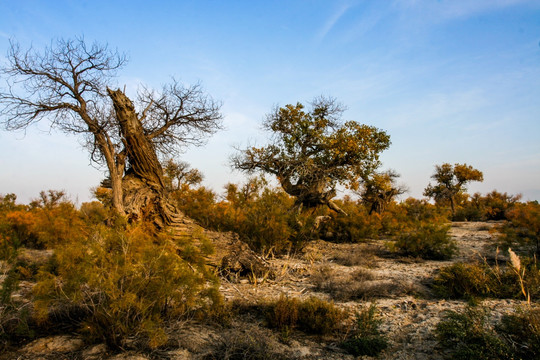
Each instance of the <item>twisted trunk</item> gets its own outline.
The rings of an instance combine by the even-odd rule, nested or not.
[[[130,99],[121,90],[107,90],[113,104],[120,127],[121,136],[124,140],[125,152],[129,165],[125,175],[122,180],[122,198],[124,211],[130,222],[139,221],[145,221],[153,224],[157,232],[166,228],[171,231],[173,237],[178,238],[188,237],[195,240],[197,236],[190,236],[195,232],[200,233],[200,227],[169,202],[162,168],[153,145],[145,131]],[[258,275],[269,271],[267,264],[234,235],[230,234],[220,234],[206,231],[205,235],[213,242],[217,251],[207,259],[209,265],[236,272],[241,271],[251,271]]]

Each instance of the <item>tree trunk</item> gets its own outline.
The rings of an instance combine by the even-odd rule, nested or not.
[[[120,90],[107,90],[113,103],[124,144],[129,165],[122,182],[123,204],[124,210],[129,222],[140,221],[145,221],[153,224],[157,232],[166,228],[172,231],[172,236],[178,238],[187,236],[194,239],[198,237],[190,236],[195,232],[200,233],[200,227],[187,217],[169,202],[165,185],[162,167],[158,159],[154,146],[145,133],[140,120],[130,99]],[[221,268],[225,267],[234,272],[252,272],[258,275],[269,270],[268,265],[235,236],[206,231],[205,235],[209,237],[218,251],[207,260],[209,264]]]
[[[131,100],[120,90],[115,91],[107,89],[113,104],[126,150],[126,154],[129,162],[129,167],[123,180],[122,189],[124,210],[130,221],[144,220],[153,223],[159,231],[166,226],[172,225],[176,222],[182,222],[183,215],[177,214],[167,201],[162,168],[152,143],[147,137]]]

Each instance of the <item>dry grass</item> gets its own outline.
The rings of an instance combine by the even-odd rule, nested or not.
[[[393,297],[419,293],[418,290],[412,283],[399,283],[394,280],[388,280],[378,279],[369,269],[359,268],[349,273],[345,273],[326,265],[315,268],[311,276],[311,281],[314,286],[315,290],[327,293],[335,300],[340,301],[348,301],[356,299],[367,299]]]
[[[373,268],[377,267],[377,257],[375,254],[375,249],[366,247],[356,247],[347,251],[343,251],[337,252],[333,254],[333,260],[337,263],[341,265],[348,266],[363,266],[369,268]]]

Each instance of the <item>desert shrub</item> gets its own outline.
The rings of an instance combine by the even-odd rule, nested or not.
[[[497,286],[497,282],[495,277],[491,275],[491,270],[486,264],[476,263],[472,263],[468,264],[459,262],[449,266],[442,268],[434,280],[433,287],[437,295],[442,297],[455,299],[464,298],[470,299],[476,297],[486,297],[491,295]]]
[[[95,201],[83,203],[80,208],[80,213],[81,217],[85,223],[93,226],[105,223],[112,215],[110,209],[106,208],[101,202]]]
[[[434,205],[425,200],[421,200],[413,198],[408,198],[399,205],[401,214],[405,216],[406,219],[413,224],[422,223],[440,223],[447,222],[450,216],[450,212],[440,207]]]
[[[540,204],[537,202],[529,202],[524,204],[522,203],[518,204],[511,210],[507,212],[507,217],[509,222],[500,228],[501,235],[499,239],[503,247],[512,247],[515,245],[521,246],[527,248],[540,255]]]
[[[71,202],[67,200],[63,192],[50,190],[46,192],[42,191],[39,198],[31,202],[29,206],[18,206],[13,204],[3,211],[0,211],[0,235],[4,242],[10,243],[13,247],[44,248],[53,248],[58,244],[73,241],[79,241],[86,235],[88,226],[79,212]]]
[[[476,359],[480,360],[507,359],[512,359],[511,351],[507,344],[499,337],[492,327],[488,326],[486,309],[468,307],[462,312],[448,311],[440,322],[436,325],[436,332],[439,343],[450,353],[450,358],[455,359]]]
[[[507,219],[508,212],[511,211],[521,198],[521,195],[510,195],[506,193],[501,193],[495,190],[485,195],[485,196],[480,199],[481,206],[483,211],[483,220],[503,220]]]
[[[217,344],[211,352],[201,358],[205,360],[284,360],[288,358],[284,355],[276,352],[276,341],[271,337],[264,333],[261,328],[251,327],[249,329],[243,330],[237,330],[227,331],[222,335]]]
[[[39,199],[33,201],[30,205],[32,208],[31,212],[34,214],[35,220],[32,225],[32,232],[36,235],[39,246],[45,248],[53,248],[58,245],[64,243],[81,241],[88,233],[87,226],[81,217],[79,212],[75,207],[73,203],[66,199],[64,192],[60,191],[49,190],[48,192],[41,191]]]
[[[356,315],[355,327],[351,335],[342,343],[342,347],[349,353],[355,356],[367,355],[368,356],[377,356],[382,351],[388,347],[388,342],[386,338],[379,329],[381,321],[377,316],[377,309],[375,304],[371,304],[369,308],[365,309]]]
[[[336,242],[358,242],[367,239],[371,239],[378,238],[381,228],[381,215],[375,213],[370,215],[360,201],[352,201],[349,197],[337,202],[339,207],[349,215],[340,214],[333,212],[327,213],[331,218],[331,220],[323,224],[319,233],[323,239]]]
[[[419,257],[424,259],[443,260],[449,259],[456,253],[457,249],[455,243],[448,234],[449,226],[442,226],[435,224],[420,224],[415,230],[401,235],[397,239],[394,245],[395,249],[402,254],[408,256]]]
[[[441,297],[459,299],[457,298],[473,299],[477,297],[512,298],[537,298],[540,294],[540,268],[538,262],[533,258],[522,257],[519,261],[519,270],[511,263],[505,265],[481,263],[458,263],[442,268],[434,280],[433,285],[434,292]]]
[[[526,308],[528,309],[518,311],[517,313],[503,316],[500,323],[495,330],[505,339],[506,339],[514,354],[514,358],[519,359],[540,359],[540,308]]]
[[[471,203],[466,204],[457,208],[455,213],[452,217],[452,221],[480,221],[484,219],[484,214],[481,208],[478,207]]]
[[[169,319],[178,317],[203,306],[215,304],[219,301],[216,278],[205,268],[202,251],[189,243],[174,242],[167,234],[152,235],[143,224],[122,229],[101,226],[82,242],[63,244],[57,248],[51,265],[40,272],[38,282],[34,289],[36,317],[42,323],[48,322],[55,314],[70,311],[77,312],[79,331],[92,339],[100,339],[114,346],[120,346],[127,337],[143,338],[147,346],[157,347],[165,343],[167,339],[163,324]],[[200,235],[200,241],[205,242],[204,237]]]
[[[294,243],[295,236],[297,232],[294,228],[294,216],[289,211],[294,201],[280,189],[269,187],[263,179],[257,178],[251,178],[242,186],[234,184],[227,184],[225,199],[221,201],[216,201],[216,195],[203,187],[193,189],[186,185],[179,191],[173,192],[173,197],[178,207],[188,215],[204,226],[219,231],[232,231],[238,234],[241,240],[247,243],[253,250],[273,250],[279,252],[289,249]],[[302,239],[301,235],[295,238]]]
[[[179,209],[183,211],[186,215],[194,219],[202,226],[206,228],[212,228],[216,230],[227,230],[219,228],[220,223],[218,219],[216,219],[216,195],[213,191],[202,186],[195,188],[190,187],[188,184],[183,184],[180,190],[173,191],[171,195]]]
[[[322,300],[316,297],[311,297],[300,303],[298,314],[298,328],[306,333],[317,334],[329,334],[340,329],[341,324],[345,317],[345,313],[333,304],[333,303]]]
[[[270,305],[266,313],[266,319],[270,327],[278,329],[283,332],[287,333],[297,326],[299,309],[300,305],[300,300],[283,296],[282,295],[279,299]]]
[[[502,220],[507,219],[507,214],[518,202],[522,195],[510,195],[495,190],[483,196],[479,193],[476,193],[470,197],[465,195],[460,201],[452,220],[457,221],[479,221]]]
[[[269,304],[266,313],[266,319],[270,327],[276,328],[283,332],[287,332],[292,329],[296,328],[306,333],[323,335],[332,333],[340,329],[342,321],[345,319],[345,313],[334,305],[333,303],[322,300],[315,297],[311,297],[303,301],[293,298],[288,298],[283,296],[273,303]]]

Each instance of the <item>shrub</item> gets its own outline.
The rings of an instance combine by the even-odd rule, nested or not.
[[[497,327],[497,331],[504,339],[508,339],[508,343],[517,359],[540,359],[540,308],[528,308],[525,310],[519,310],[516,314],[506,315],[503,316],[500,323]]]
[[[122,230],[102,226],[83,242],[65,244],[57,248],[52,266],[40,272],[38,282],[34,289],[36,316],[39,321],[46,322],[57,313],[73,311],[78,314],[80,331],[92,339],[101,339],[113,346],[121,346],[126,337],[145,339],[146,344],[153,348],[163,344],[168,340],[163,326],[167,319],[179,317],[189,311],[206,305],[217,304],[219,300],[216,280],[205,267],[201,250],[187,243],[176,243],[166,234],[152,235],[143,224]]]
[[[540,204],[537,202],[529,202],[525,204],[518,204],[506,214],[509,222],[499,229],[502,235],[501,234],[500,240],[504,247],[511,247],[515,245],[523,246],[533,250],[538,255],[540,255]]]
[[[521,195],[512,196],[505,193],[501,193],[495,190],[485,195],[485,196],[480,199],[481,205],[483,209],[484,214],[483,218],[487,220],[503,220],[507,219],[508,212],[511,211],[520,199]]]
[[[512,359],[510,348],[508,346],[487,323],[487,314],[484,309],[468,307],[462,312],[448,311],[440,322],[436,325],[436,332],[439,343],[446,349],[450,351],[452,359],[476,359],[480,360],[505,359]]]
[[[261,328],[251,327],[249,329],[243,330],[236,330],[228,331],[222,334],[217,345],[212,352],[203,356],[202,359],[207,360],[286,360],[287,357],[276,352],[276,341],[270,336],[264,333]]]
[[[343,209],[349,216],[332,212],[329,213],[331,220],[325,223],[321,228],[320,234],[322,238],[332,241],[339,242],[359,242],[365,239],[369,239],[378,238],[381,230],[381,215],[377,214],[370,215],[363,205],[359,202],[355,202],[349,199],[345,199],[337,202],[339,207]]]
[[[444,298],[458,299],[461,298],[471,299],[477,297],[485,297],[490,296],[497,287],[496,278],[492,276],[490,268],[486,264],[472,263],[468,264],[459,262],[441,269],[439,273],[434,280],[433,287],[436,294]]]
[[[388,347],[388,342],[385,336],[380,332],[379,327],[382,321],[376,317],[377,308],[375,304],[371,304],[370,307],[364,310],[356,315],[356,325],[353,333],[342,344],[342,346],[346,351],[355,356],[367,355],[370,356],[377,356],[382,351]]]
[[[341,326],[342,321],[345,319],[345,313],[338,308],[332,303],[313,297],[301,301],[297,299],[284,297],[282,296],[279,300],[269,305],[265,315],[269,326],[281,330],[279,331],[287,332],[292,329],[297,328],[302,331],[311,334],[318,334],[322,335],[329,334],[338,330]]]
[[[226,185],[226,198],[216,203],[216,195],[203,187],[192,189],[186,185],[180,190],[172,193],[178,207],[188,215],[204,226],[219,231],[232,231],[238,234],[241,240],[247,243],[252,248],[256,250],[267,250],[271,249],[280,252],[290,249],[294,234],[294,216],[289,211],[293,203],[292,199],[281,190],[276,188],[268,187],[263,179],[253,178],[243,185],[230,184]]]
[[[428,224],[421,224],[414,231],[400,235],[394,245],[396,250],[404,255],[418,257],[425,259],[442,260],[446,260],[451,258],[456,253],[457,249],[455,243],[448,234],[449,226],[443,226]]]
[[[518,272],[513,264],[504,265],[495,264],[490,266],[486,263],[458,263],[442,268],[439,273],[434,279],[433,286],[435,293],[444,298],[458,298],[473,299],[477,297],[514,298],[535,298],[540,296],[540,267],[537,261],[533,258],[522,257],[520,260],[520,269]]]

